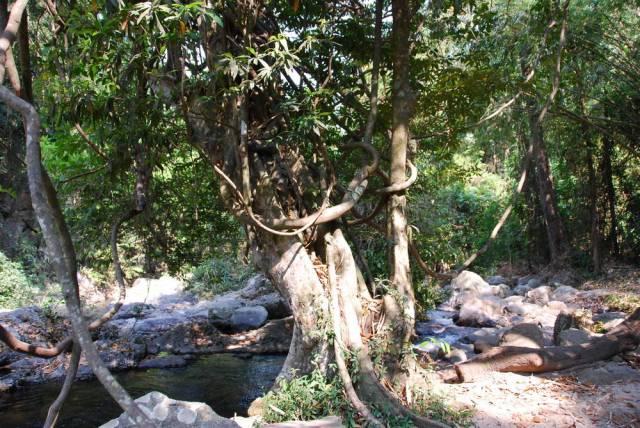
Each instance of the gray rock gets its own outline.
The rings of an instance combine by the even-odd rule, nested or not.
[[[497,275],[495,276],[491,276],[486,278],[486,282],[490,285],[498,285],[505,284],[508,282],[503,276]]]
[[[139,363],[138,368],[143,369],[159,368],[182,367],[186,365],[187,361],[184,357],[177,355],[168,355],[170,356],[157,357],[149,359],[144,360]]]
[[[517,279],[516,285],[518,286],[523,285],[527,285],[527,284],[532,277],[531,275],[526,275],[528,276],[521,277]]]
[[[512,295],[512,289],[505,284],[501,284],[499,285],[494,285],[490,286],[490,289],[492,294],[501,298],[504,298]]]
[[[529,280],[527,283],[528,286],[533,289],[541,286],[542,284],[541,280],[537,278],[534,277],[530,279]]]
[[[158,314],[157,317],[137,321],[134,326],[134,332],[141,334],[161,333],[169,330],[174,327],[187,321],[185,318],[167,314]]]
[[[564,302],[569,302],[574,300],[578,296],[579,292],[578,290],[570,286],[565,285],[561,285],[554,290],[551,296],[551,300],[554,300]]]
[[[542,330],[538,324],[530,323],[522,323],[511,328],[504,333],[500,339],[499,346],[513,346],[539,349],[544,346],[544,339]]]
[[[561,301],[553,300],[549,302],[548,301],[547,308],[550,310],[556,312],[569,312],[570,310],[566,303],[565,303]]]
[[[502,300],[498,297],[490,295],[491,296],[482,296],[469,299],[461,306],[456,323],[463,326],[492,327],[498,325],[499,321],[503,314],[502,309]]]
[[[451,283],[453,291],[458,293],[466,291],[476,293],[478,294],[490,292],[489,284],[483,280],[481,276],[473,272],[464,270],[457,277],[453,279]]]
[[[500,337],[504,330],[496,328],[480,328],[474,330],[462,338],[462,343],[468,343],[472,344],[477,342],[481,340],[493,344],[490,346],[497,346]]]
[[[203,403],[180,401],[174,400],[159,392],[151,392],[135,400],[143,412],[155,423],[158,428],[209,428],[213,427],[226,428],[237,428],[240,426],[236,422],[218,415],[207,405]],[[110,421],[99,428],[134,428],[139,425],[124,413],[118,418]]]
[[[243,301],[232,295],[225,295],[217,297],[209,306],[209,310],[208,312],[210,320],[222,320],[226,321],[229,320],[234,312],[243,305]]]
[[[547,286],[540,286],[533,289],[526,294],[526,301],[530,303],[534,303],[540,305],[546,305],[551,299],[551,295],[553,291],[551,287]]]
[[[258,328],[265,324],[268,318],[268,312],[263,306],[250,306],[246,307],[240,308],[233,313],[230,319],[231,329],[236,332],[240,332]]]
[[[531,290],[532,290],[532,288],[525,284],[520,284],[522,285],[519,285],[513,289],[513,293],[517,295],[524,296]]]
[[[509,312],[516,315],[533,317],[537,316],[542,307],[532,303],[523,302],[521,303],[514,302],[505,304],[505,311]]]
[[[589,342],[593,337],[597,337],[597,335],[591,333],[581,329],[570,328],[559,332],[558,337],[558,342],[559,346],[567,346],[580,345]]]
[[[523,303],[524,301],[524,296],[518,295],[512,295],[514,296],[509,296],[503,299],[505,304],[518,303]]]

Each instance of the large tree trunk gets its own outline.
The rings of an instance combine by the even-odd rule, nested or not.
[[[259,248],[255,247],[253,253],[255,260],[262,270],[267,273],[276,287],[289,303],[294,317],[294,332],[287,358],[281,372],[280,377],[289,378],[295,373],[302,375],[310,372],[316,367],[325,370],[329,359],[329,346],[326,335],[330,326],[329,301],[325,288],[307,250],[296,237],[284,237],[270,236],[265,233],[259,237],[260,243]]]
[[[384,301],[388,327],[393,333],[390,337],[389,367],[391,376],[400,372],[403,348],[407,345],[414,330],[415,314],[415,299],[412,285],[409,259],[406,210],[406,195],[402,192],[392,195],[389,202],[388,221],[388,233],[391,241],[390,260],[390,279],[394,292],[385,296]],[[392,4],[393,18],[393,43],[394,53],[393,76],[393,125],[391,143],[390,185],[406,182],[406,167],[410,135],[409,126],[415,101],[409,78],[411,21],[412,13],[410,2],[394,0]]]

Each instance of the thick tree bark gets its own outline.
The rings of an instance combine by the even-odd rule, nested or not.
[[[472,381],[491,372],[525,372],[534,373],[556,371],[602,360],[609,358],[619,353],[635,349],[640,343],[640,307],[621,324],[602,337],[594,338],[587,344],[563,347],[557,346],[537,349],[511,346],[496,347],[454,367],[459,381],[463,382]]]
[[[324,371],[328,365],[330,348],[325,336],[330,324],[329,300],[317,271],[306,249],[297,238],[273,236],[262,232],[258,237],[259,245],[253,248],[254,259],[264,272],[267,272],[276,287],[289,303],[294,317],[294,332],[287,358],[279,376],[288,379],[294,375],[302,375],[309,373],[316,367]]]

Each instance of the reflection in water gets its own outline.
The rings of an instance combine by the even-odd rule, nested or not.
[[[152,391],[159,391],[176,400],[206,402],[220,415],[230,417],[236,412],[240,415],[244,415],[251,401],[270,388],[284,361],[284,356],[254,356],[250,358],[243,358],[228,354],[219,354],[203,357],[186,367],[167,369],[153,369],[145,371],[131,371],[117,374],[118,379],[134,398]],[[121,414],[121,410],[105,392],[97,380],[92,380],[75,382],[70,396],[64,406],[57,426],[73,428],[95,427]],[[0,427],[22,428],[41,427],[45,419],[48,407],[58,394],[61,383],[50,383],[26,388],[10,393],[0,393]]]

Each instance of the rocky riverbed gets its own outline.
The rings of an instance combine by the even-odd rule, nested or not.
[[[183,283],[174,278],[166,277],[159,279],[139,279],[128,289],[125,304],[113,319],[94,336],[102,358],[111,369],[152,368],[183,366],[198,355],[227,352],[270,353],[287,353],[293,325],[288,306],[264,276],[258,275],[248,281],[244,288],[221,295],[211,300],[200,300],[185,290]],[[33,357],[13,351],[0,344],[0,391],[63,378],[70,357],[64,354],[51,359]],[[71,330],[66,320],[54,312],[35,307],[29,307],[0,313],[0,322],[21,340],[48,347],[63,338]],[[91,312],[98,313],[106,308],[97,295],[85,285],[83,291],[94,304]],[[92,373],[85,361],[81,361],[79,375],[80,379],[91,377]]]
[[[427,314],[428,321],[418,322],[416,328],[419,339],[414,346],[424,364],[445,370],[455,363],[464,361],[489,347],[523,341],[518,346],[538,347],[554,345],[554,326],[558,315],[562,313],[580,314],[581,324],[556,333],[555,343],[562,345],[580,344],[617,326],[628,314],[607,307],[605,297],[619,292],[613,280],[607,288],[586,284],[566,276],[560,278],[533,276],[506,278],[498,276],[483,278],[472,272],[463,272],[447,286],[451,293],[449,300]],[[480,427],[640,427],[640,349],[607,360],[563,371],[534,375],[507,373],[490,373],[472,383],[446,384],[434,382],[433,392],[445,395],[449,404],[455,407],[469,408],[474,411],[473,423]],[[624,282],[624,291],[637,293],[640,286],[637,278]],[[525,334],[521,334],[523,324],[530,326]]]
[[[503,338],[514,326],[526,323],[538,326],[541,346],[554,345],[554,325],[559,314],[579,311],[584,314],[586,325],[598,324],[599,334],[587,328],[568,328],[560,331],[557,344],[564,345],[584,343],[590,339],[615,327],[625,319],[626,314],[618,311],[610,311],[599,302],[611,291],[605,289],[584,291],[552,279],[543,282],[539,277],[524,277],[516,279],[508,279],[501,276],[492,276],[485,279],[472,271],[464,271],[445,287],[451,292],[451,297],[436,309],[427,312],[427,321],[416,323],[416,332],[421,339],[415,347],[418,352],[438,358],[442,357],[453,363],[463,361],[472,356],[483,347],[497,346]],[[444,356],[442,342],[447,342],[451,347],[451,352]]]

